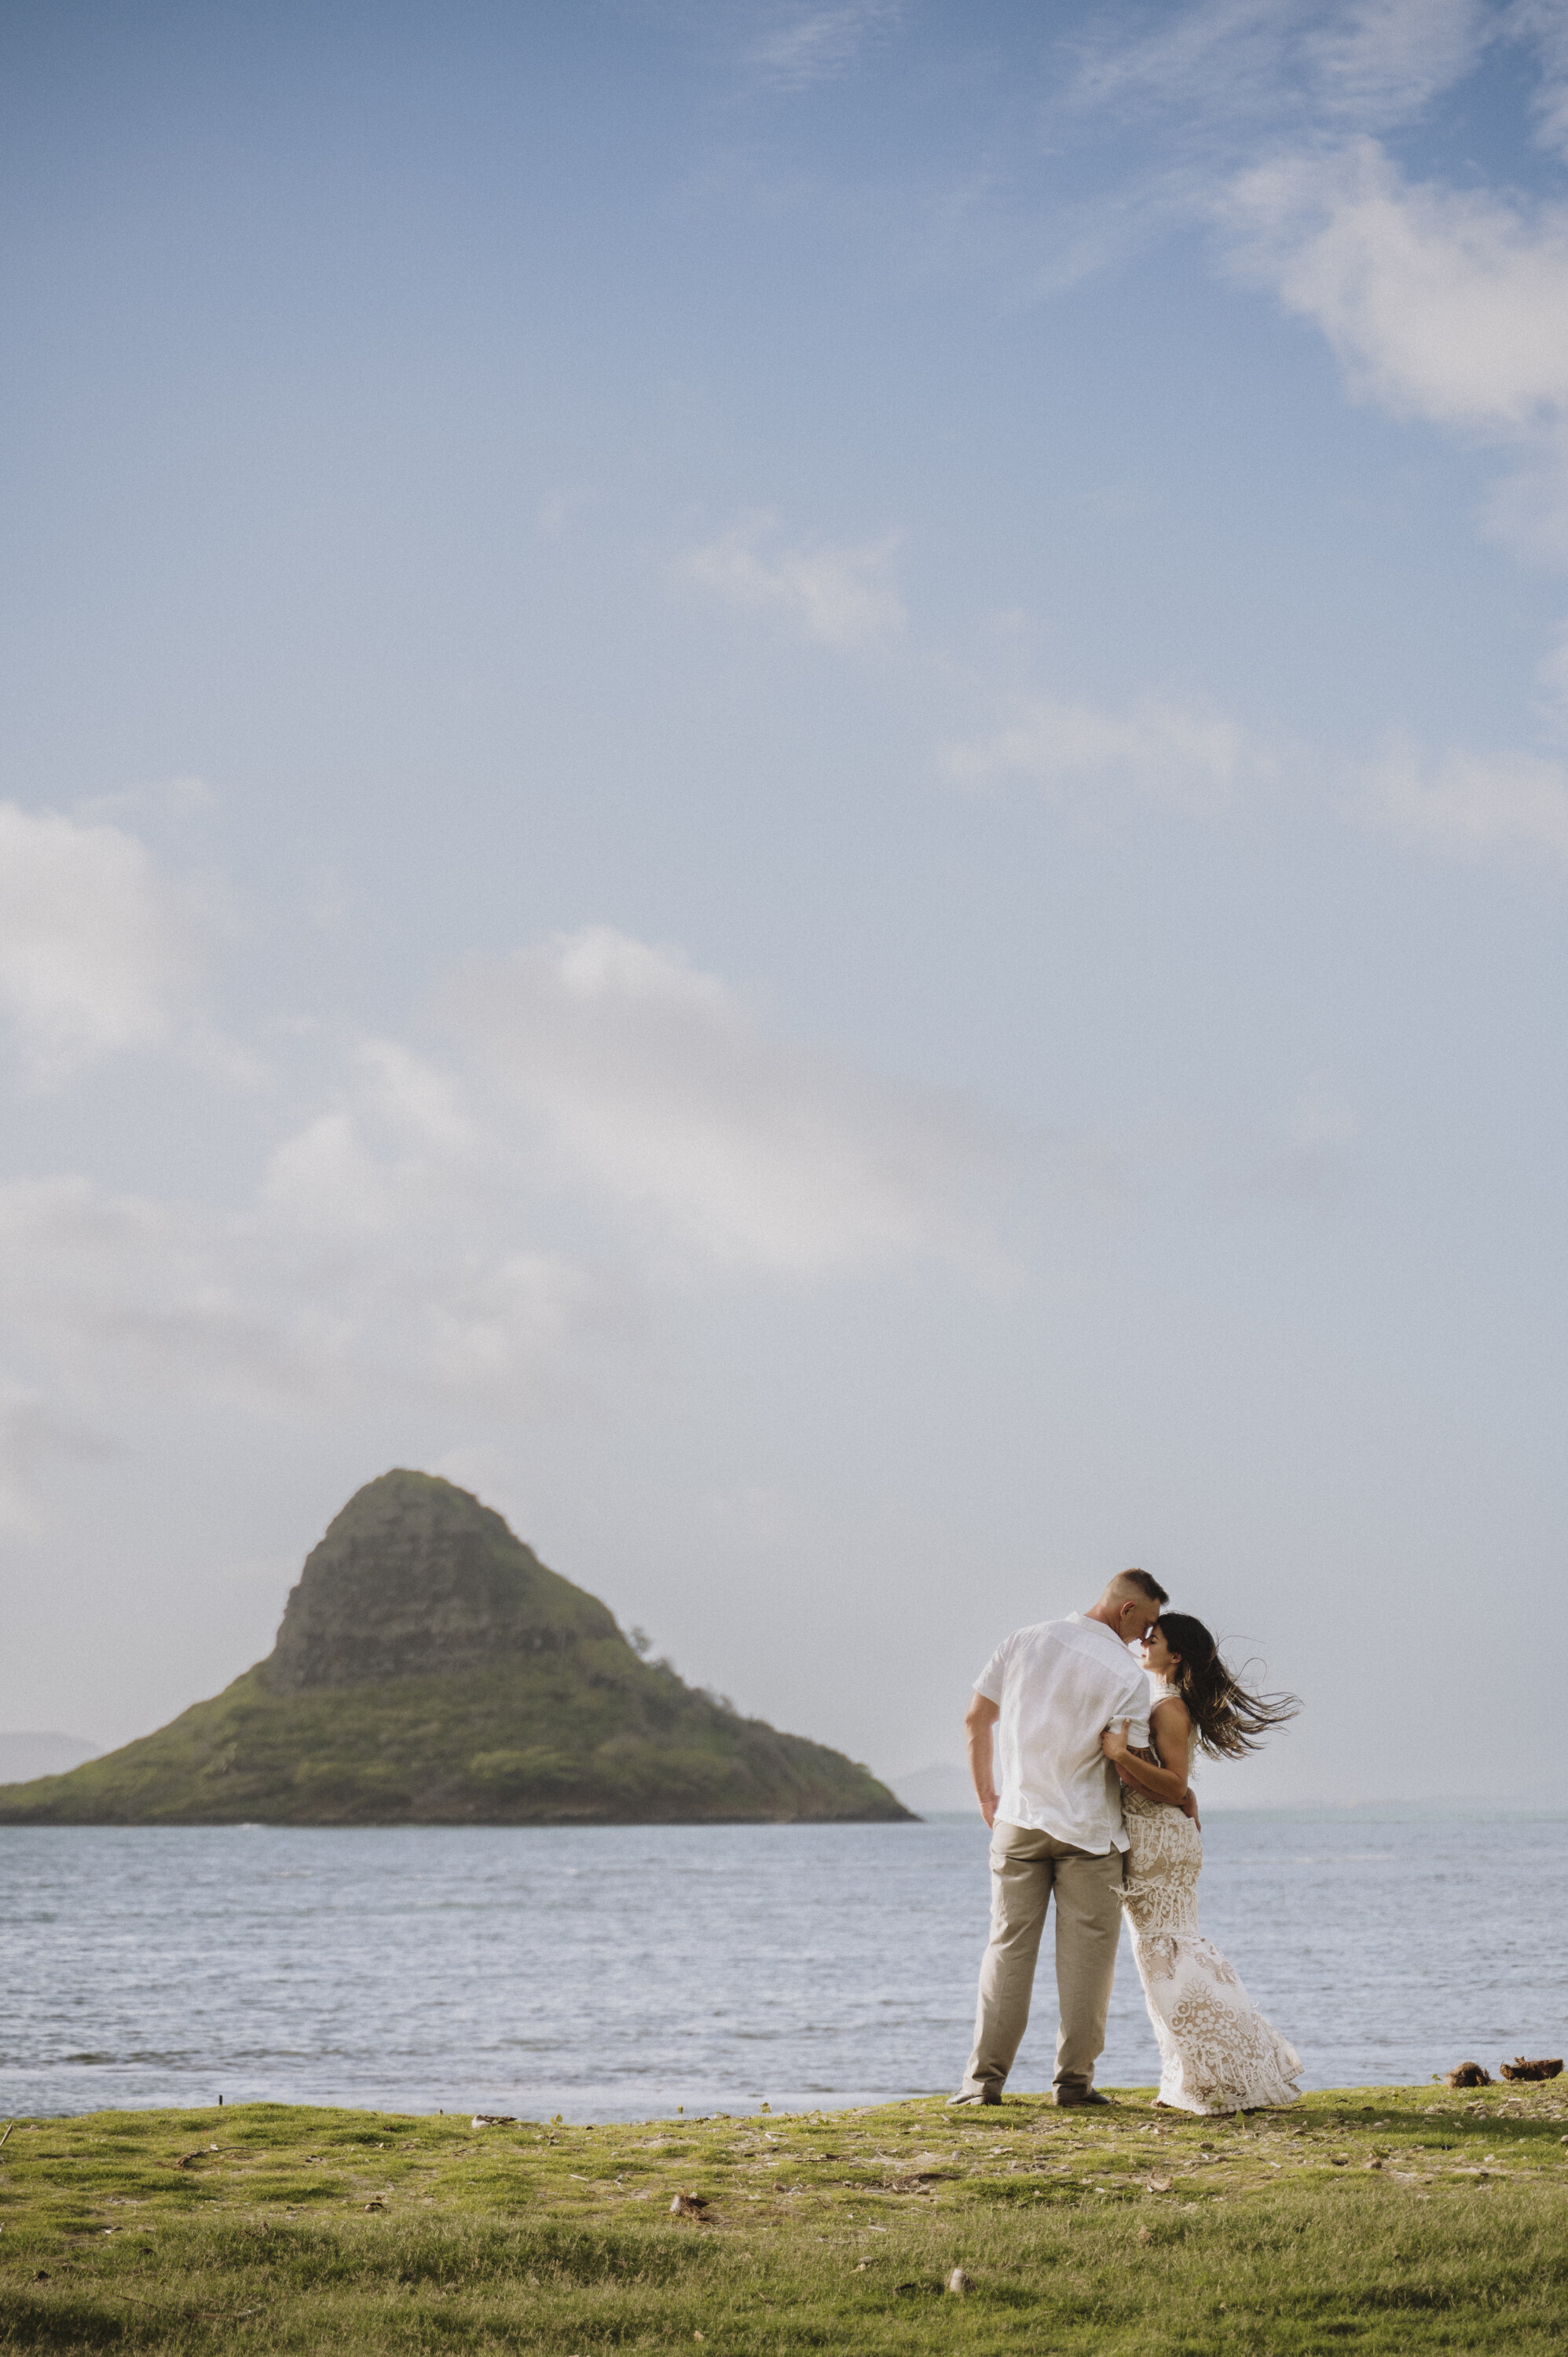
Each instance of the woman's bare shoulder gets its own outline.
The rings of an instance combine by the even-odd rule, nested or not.
[[[1180,1697],[1175,1695],[1167,1695],[1154,1701],[1151,1709],[1151,1724],[1160,1723],[1185,1729],[1191,1725],[1190,1712]]]

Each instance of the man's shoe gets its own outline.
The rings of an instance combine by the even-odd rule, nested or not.
[[[1054,2098],[1057,2107],[1109,2106],[1111,2100],[1107,2095],[1092,2088],[1079,2089],[1062,2088],[1055,2091]]]
[[[1002,2101],[1001,2091],[988,2086],[973,2093],[960,2092],[947,2100],[946,2108],[970,2105],[999,2105]]]

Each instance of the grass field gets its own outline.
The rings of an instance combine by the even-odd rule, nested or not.
[[[1201,2123],[1152,2113],[1146,2090],[1093,2115],[1020,2096],[997,2108],[950,2112],[936,2099],[857,2112],[576,2126],[521,2122],[476,2130],[467,2121],[267,2105],[17,2121],[0,2145],[0,2349],[315,2352],[676,2351],[701,2357],[804,2351],[1194,2352],[1563,2351],[1568,2344],[1568,2090],[1563,2081],[1523,2090],[1389,2089],[1313,2095],[1289,2113]],[[971,2279],[961,2295],[942,2288],[954,2267]],[[671,2212],[679,2196],[703,2205],[695,2217]]]

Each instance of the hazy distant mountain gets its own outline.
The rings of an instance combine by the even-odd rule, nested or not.
[[[23,1781],[40,1777],[57,1775],[99,1756],[101,1747],[63,1732],[0,1732],[0,1784]]]
[[[0,1822],[395,1824],[899,1820],[909,1813],[868,1770],[831,1749],[749,1718],[639,1655],[603,1603],[544,1566],[498,1515],[450,1483],[415,1471],[393,1470],[356,1492],[306,1560],[269,1658],[159,1731],[68,1773],[0,1790]]]
[[[979,1823],[978,1806],[970,1775],[966,1768],[940,1761],[890,1780],[897,1795],[909,1809],[923,1816],[952,1813],[973,1813]]]

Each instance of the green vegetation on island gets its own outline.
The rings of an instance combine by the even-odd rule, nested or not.
[[[909,1813],[868,1770],[826,1747],[778,1730],[685,1684],[667,1663],[645,1661],[601,1602],[545,1566],[497,1514],[448,1481],[397,1469],[361,1488],[334,1520],[289,1597],[274,1654],[158,1731],[67,1773],[0,1788],[0,1824],[513,1824],[897,1820]]]
[[[1058,2112],[1039,2095],[956,2114],[933,2098],[850,2113],[673,2119],[607,2127],[408,2116],[266,2105],[19,2121],[0,2150],[0,2350],[360,2352],[700,2352],[700,2357],[795,2357],[836,2349],[873,2357],[1036,2351],[1101,2357],[1308,2357],[1329,2349],[1381,2357],[1487,2352],[1526,2357],[1561,2350],[1568,2266],[1568,2108],[1560,2083],[1520,2093],[1396,2088],[1313,2094],[1293,2110],[1231,2121],[1153,2114],[1146,2091],[1101,2113]]]

